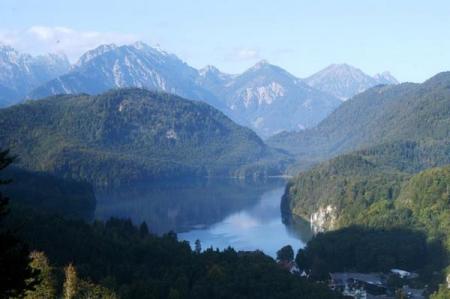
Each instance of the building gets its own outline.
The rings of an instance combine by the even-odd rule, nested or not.
[[[340,291],[342,293],[355,298],[368,298],[367,295],[381,295],[386,293],[387,289],[386,282],[381,274],[375,273],[369,273],[343,272],[341,273],[330,273],[330,282],[329,287],[334,290]],[[364,295],[360,292],[364,289]],[[358,291],[360,293],[357,295]],[[358,297],[363,296],[365,297]]]
[[[405,279],[413,279],[418,277],[418,274],[416,273],[403,270],[399,269],[391,269],[391,273],[398,275],[400,278]]]

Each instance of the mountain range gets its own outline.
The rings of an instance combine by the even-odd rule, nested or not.
[[[8,89],[12,85],[6,80],[0,80],[0,92],[3,96],[2,105],[8,105],[26,97],[36,99],[58,94],[76,94],[81,93],[98,94],[113,88],[136,87],[169,92],[186,98],[204,101],[225,113],[229,117],[240,124],[251,128],[261,136],[267,137],[282,131],[296,131],[315,126],[330,113],[339,106],[342,100],[374,85],[388,83],[397,83],[395,79],[387,74],[371,77],[348,65],[335,65],[306,79],[300,79],[281,68],[271,64],[266,61],[261,61],[241,74],[226,74],[211,65],[199,70],[188,65],[176,56],[158,48],[151,47],[141,42],[137,42],[131,45],[102,45],[85,53],[74,65],[69,66],[67,59],[52,55],[53,60],[40,57],[33,58],[29,55],[20,54],[30,60],[46,61],[45,67],[55,72],[46,72],[47,76],[39,76],[40,80],[27,80],[27,69],[19,68],[14,82],[30,82],[26,88]],[[7,69],[0,66],[0,74],[7,73]],[[17,60],[11,58],[8,63],[14,66]],[[7,52],[5,47],[0,52]],[[10,51],[18,52],[8,47]],[[23,78],[17,79],[23,73]]]
[[[201,77],[200,81],[204,87],[213,92],[227,107],[229,115],[239,123],[251,128],[262,136],[269,136],[285,130],[301,130],[315,125],[337,107],[341,103],[335,97],[310,87],[301,80],[284,70],[263,60],[239,75],[226,75],[211,67],[201,72]]]
[[[67,72],[70,68],[70,63],[65,55],[51,54],[34,57],[30,55],[21,53],[11,47],[4,45],[0,45],[0,107],[13,104],[25,98],[33,89],[58,76]]]

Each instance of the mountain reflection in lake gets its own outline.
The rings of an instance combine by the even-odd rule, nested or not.
[[[130,218],[134,223],[139,224],[145,221],[152,232],[163,233],[172,230],[177,232],[180,240],[187,240],[193,245],[196,239],[200,240],[203,248],[211,247],[223,249],[230,246],[238,250],[254,250],[259,249],[272,256],[283,246],[289,244],[296,250],[301,247],[312,235],[308,223],[301,221],[292,221],[287,226],[281,222],[280,202],[284,189],[285,181],[281,179],[269,179],[263,182],[246,182],[229,179],[210,179],[208,180],[180,181],[172,181],[149,185],[139,185],[118,190],[98,192],[97,199],[96,218],[105,220],[111,217]]]

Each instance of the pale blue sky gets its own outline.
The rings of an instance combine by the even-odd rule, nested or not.
[[[344,0],[276,1],[272,0],[226,1],[197,0],[159,1],[130,0],[124,1],[76,0],[1,0],[0,5],[0,41],[12,44],[21,50],[33,53],[58,50],[65,51],[73,61],[82,51],[105,42],[125,43],[139,39],[161,47],[176,54],[188,63],[196,67],[212,64],[227,72],[236,73],[244,70],[262,58],[285,69],[300,77],[304,77],[332,63],[349,63],[370,74],[390,70],[400,81],[422,81],[438,72],[450,69],[450,1],[382,0]]]

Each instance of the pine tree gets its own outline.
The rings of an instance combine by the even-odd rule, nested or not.
[[[28,247],[18,239],[17,239],[15,235],[8,230],[3,229],[0,225],[0,298],[21,297],[25,291],[34,289],[34,278],[36,277],[37,273],[31,269]],[[10,165],[15,159],[9,155],[9,151],[5,150],[4,151],[0,150],[0,172]],[[4,219],[8,212],[7,206],[10,199],[3,195],[0,189],[0,224]],[[11,182],[8,180],[0,179],[0,187]]]
[[[200,252],[201,254],[201,248],[202,250],[201,246],[201,243],[199,239],[198,238],[195,242],[195,252],[199,254]]]
[[[144,237],[148,235],[149,234],[149,230],[147,225],[145,221],[140,225],[139,230],[141,237]]]
[[[25,299],[49,299],[56,298],[56,285],[55,280],[53,274],[53,270],[48,261],[46,255],[42,252],[33,251],[30,255],[31,259],[31,267],[39,271],[39,275],[37,279],[38,284],[36,285],[35,289],[26,292]]]
[[[278,251],[277,252],[277,259],[278,261],[289,262],[293,261],[294,257],[294,253],[293,249],[290,245],[286,245],[288,246],[285,246]]]
[[[66,299],[73,299],[75,296],[78,290],[78,279],[75,267],[71,264],[69,264],[65,269],[65,279],[63,287],[63,298]]]

